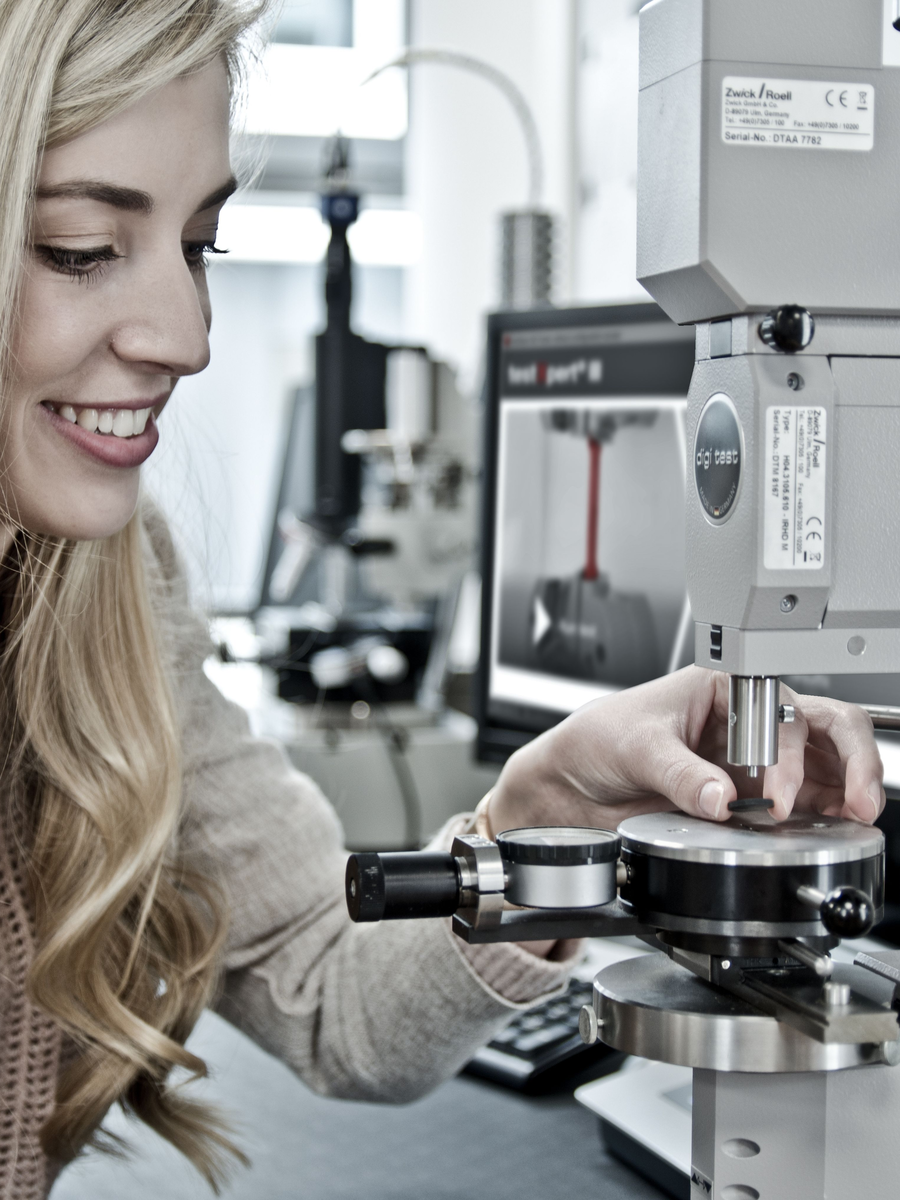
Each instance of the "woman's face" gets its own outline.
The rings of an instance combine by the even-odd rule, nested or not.
[[[179,377],[201,371],[207,365],[210,312],[203,256],[213,250],[220,208],[234,188],[228,153],[229,99],[224,65],[218,62],[194,75],[176,80],[91,131],[43,154],[19,320],[13,342],[13,375],[0,431],[0,495],[17,523],[29,531],[81,539],[106,537],[126,525],[136,505],[140,468],[158,442],[157,421]]]

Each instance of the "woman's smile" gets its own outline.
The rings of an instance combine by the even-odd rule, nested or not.
[[[152,400],[144,399],[107,405],[77,405],[45,401],[39,406],[53,430],[95,460],[112,467],[131,468],[141,465],[155,449],[159,439],[159,433],[156,418],[168,398],[162,397]]]

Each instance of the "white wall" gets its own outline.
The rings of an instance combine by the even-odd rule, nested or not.
[[[545,206],[558,217],[560,234],[555,299],[560,304],[648,298],[635,280],[635,188],[637,120],[637,0],[411,0],[411,40],[413,45],[459,49],[481,58],[509,74],[523,91],[536,114],[546,162]],[[464,377],[476,382],[483,342],[483,317],[499,300],[499,213],[526,204],[526,157],[521,134],[506,100],[486,82],[450,67],[425,65],[412,68],[406,166],[409,206],[422,215],[425,247],[420,262],[410,270],[405,304],[408,331],[463,368]]]
[[[579,302],[650,299],[635,279],[638,68],[638,21],[636,0],[579,0],[579,56],[577,122],[579,194],[577,249],[572,294]]]
[[[423,253],[418,264],[409,270],[405,317],[409,333],[463,369],[464,380],[475,382],[481,352],[484,314],[498,304],[499,257],[498,216],[503,210],[527,205],[527,171],[523,137],[508,102],[490,83],[447,66],[421,65],[410,70],[410,127],[407,141],[406,170],[408,205],[420,214],[424,227]],[[536,112],[547,164],[544,203],[568,224],[573,198],[572,81],[574,0],[411,0],[410,23],[412,45],[459,49],[486,60],[514,78]],[[563,295],[570,290],[564,262]]]

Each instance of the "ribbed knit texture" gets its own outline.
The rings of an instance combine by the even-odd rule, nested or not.
[[[34,945],[33,919],[27,903],[18,840],[5,804],[0,805],[0,1200],[44,1200],[52,1180],[50,1167],[39,1143],[39,1131],[53,1109],[59,1069],[62,1038],[59,1028],[26,999],[25,985]]]
[[[448,921],[390,922],[354,925],[347,914],[343,884],[346,856],[336,815],[314,783],[291,767],[281,747],[252,737],[245,712],[227,701],[204,674],[203,662],[213,650],[205,628],[189,610],[184,580],[165,526],[152,512],[147,520],[153,555],[171,594],[160,606],[182,728],[184,775],[183,849],[221,882],[227,897],[230,919],[220,1011],[321,1093],[367,1100],[409,1101],[456,1072],[518,1010],[565,986],[566,964],[548,962],[510,944],[469,947],[451,934]],[[28,909],[17,832],[8,812],[0,812],[0,1200],[44,1200],[60,1165],[43,1158],[38,1131],[52,1111],[58,1074],[76,1047],[27,1001],[25,988],[34,945],[33,921]],[[466,823],[464,816],[446,826],[435,842],[445,846]]]

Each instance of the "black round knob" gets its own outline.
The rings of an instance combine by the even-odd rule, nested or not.
[[[811,314],[802,307],[794,305],[785,305],[769,312],[759,325],[759,335],[766,344],[787,353],[794,353],[807,347],[812,341],[815,329],[815,323]]]
[[[844,886],[831,891],[822,903],[820,909],[821,919],[829,933],[841,938],[860,937],[869,932],[875,922],[875,909],[871,898],[859,889],[849,886]]]
[[[353,854],[348,858],[345,880],[346,901],[351,919],[356,922],[368,922],[393,919],[432,918],[452,915],[459,906],[460,884],[456,861],[448,852],[370,852]]]

